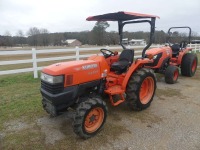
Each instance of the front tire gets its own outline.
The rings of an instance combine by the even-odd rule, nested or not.
[[[165,82],[169,84],[173,84],[177,82],[179,75],[179,71],[178,67],[170,65],[170,66],[167,67],[165,73]]]
[[[181,66],[181,74],[184,76],[186,76],[191,77],[195,75],[193,74],[195,74],[198,62],[198,59],[196,54],[192,53],[188,53],[184,55],[182,59]]]
[[[99,98],[89,98],[87,101],[80,103],[76,110],[76,113],[74,119],[73,128],[75,133],[79,136],[85,139],[89,138],[97,134],[98,131],[101,130],[106,120],[107,116],[107,107],[105,102]]]
[[[144,68],[143,68],[132,74],[127,85],[126,92],[126,100],[128,104],[129,107],[134,110],[141,110],[145,109],[149,107],[153,99],[155,93],[156,87],[156,78],[154,73],[152,69]]]

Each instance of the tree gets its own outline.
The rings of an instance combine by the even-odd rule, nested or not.
[[[5,46],[13,46],[12,36],[9,31],[6,31],[4,35],[4,38]]]
[[[62,45],[62,42],[60,41],[64,40],[64,36],[63,33],[52,33],[54,34],[50,34],[50,36],[51,44],[55,46],[59,46]]]
[[[111,45],[109,44],[114,45],[120,44],[119,43],[119,36],[117,32],[115,31],[110,31],[112,32],[107,32],[106,35],[107,39],[106,37],[106,44]]]
[[[39,45],[46,46],[48,46],[50,41],[49,40],[49,34],[48,36],[49,32],[47,29],[43,28],[41,30],[40,28],[39,41]]]
[[[33,27],[29,29],[27,33],[28,36],[31,36],[40,34],[40,30],[36,27]]]
[[[19,37],[19,44],[21,44],[22,48],[23,46],[24,42],[23,44],[24,38],[24,34],[22,30],[18,30],[18,32],[16,34],[17,37]]]
[[[200,40],[200,38],[197,32],[193,31],[191,33],[191,40]]]
[[[38,36],[39,37],[38,35],[40,34],[40,30],[38,28],[34,27],[33,27],[29,29],[27,33],[27,34],[29,37],[28,36],[28,41],[29,45],[34,46],[38,46],[39,45],[38,41],[39,42]]]
[[[10,32],[8,31],[6,31],[4,35],[5,36],[10,36],[11,37],[12,36]]]
[[[18,30],[18,33],[17,31],[16,36],[20,37],[24,37],[24,34],[22,30]]]
[[[97,22],[96,23],[94,27],[93,26],[92,32],[93,44],[102,45],[103,45],[105,40],[104,40],[106,33],[106,31],[105,31],[110,25],[105,21],[99,21]]]
[[[159,31],[155,31],[155,39],[154,43],[162,44],[168,42],[166,41],[167,35],[163,30]]]

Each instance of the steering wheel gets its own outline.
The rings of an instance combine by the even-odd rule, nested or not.
[[[188,42],[186,41],[181,41],[180,43],[180,47],[183,48],[185,48],[188,44]]]
[[[105,56],[103,57],[107,58],[111,56],[114,56],[115,54],[115,53],[107,49],[100,49],[100,52]],[[109,52],[111,54],[106,53]]]

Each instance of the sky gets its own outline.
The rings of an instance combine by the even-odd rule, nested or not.
[[[42,28],[46,28],[50,32],[71,32],[91,30],[94,26],[95,22],[89,22],[85,20],[89,16],[97,15],[121,11],[126,11],[157,15],[161,18],[156,20],[156,30],[162,30],[167,31],[168,28],[172,26],[190,26],[192,30],[196,32],[200,35],[200,0],[122,0],[65,0],[0,0],[0,35],[5,35],[8,31],[14,37],[18,31],[18,30],[22,30],[25,35],[29,28],[33,27]],[[111,31],[117,31],[117,24],[109,21],[110,27],[106,30]],[[142,28],[138,29],[138,25],[135,30],[148,30]],[[127,30],[134,30],[130,26]]]

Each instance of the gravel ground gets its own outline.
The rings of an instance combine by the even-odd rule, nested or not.
[[[38,118],[35,122],[30,125],[19,120],[5,123],[8,129],[0,134],[0,139],[5,135],[12,131],[13,132],[19,132],[25,129],[29,126],[30,130],[35,123],[40,128],[40,132],[44,135],[44,144],[51,149],[57,148],[60,149],[95,149],[106,150],[110,149],[119,150],[133,150],[137,149],[144,150],[200,150],[200,116],[199,118],[200,110],[199,87],[200,83],[199,72],[192,78],[180,77],[177,84],[171,85],[165,83],[163,78],[158,79],[157,90],[154,100],[149,108],[143,111],[139,112],[130,111],[127,106],[123,104],[117,107],[113,107],[108,103],[109,112],[108,117],[103,130],[94,137],[87,140],[83,140],[76,136],[73,132],[71,125],[73,113],[66,113],[55,118],[51,118],[47,115],[41,118]],[[0,150],[2,144],[0,140]]]

